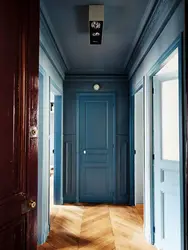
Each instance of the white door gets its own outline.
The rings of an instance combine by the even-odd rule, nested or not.
[[[143,89],[142,87],[135,95],[135,100],[134,104],[135,108],[134,117],[134,137],[135,157],[135,204],[143,204],[144,188],[144,128],[143,99]]]
[[[155,202],[154,200],[155,228],[155,244],[158,249],[163,250],[181,250],[181,245],[180,210],[180,168],[179,157],[180,153],[179,128],[179,108],[178,73],[170,74],[154,76],[153,81],[154,93],[153,97],[154,127],[154,165],[153,163],[154,171],[154,194]]]

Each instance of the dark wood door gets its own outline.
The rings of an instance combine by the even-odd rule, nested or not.
[[[0,131],[1,135],[0,152],[0,249],[5,250],[32,250],[36,249],[37,237],[37,220],[36,216],[37,186],[37,137],[34,132],[37,125],[38,74],[39,32],[39,0],[21,0],[17,1],[13,0],[1,0],[0,3],[0,97]]]

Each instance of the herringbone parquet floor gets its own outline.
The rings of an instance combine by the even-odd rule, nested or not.
[[[54,207],[51,219],[51,231],[46,243],[43,245],[38,247],[38,250],[65,250],[63,249],[71,250],[75,249],[82,250],[106,250],[154,250],[155,248],[146,243],[143,234],[143,219],[142,215],[143,211],[142,207],[115,206],[111,205],[82,205],[78,206],[70,205],[63,205],[65,206]]]

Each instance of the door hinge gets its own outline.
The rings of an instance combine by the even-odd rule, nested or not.
[[[155,225],[153,228],[153,232],[155,235]]]
[[[153,154],[152,157],[153,160],[155,160],[155,154]]]
[[[136,154],[136,150],[134,150],[134,154]]]
[[[152,94],[154,94],[154,86],[152,89]]]

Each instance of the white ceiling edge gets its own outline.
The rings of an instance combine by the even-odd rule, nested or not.
[[[70,65],[66,58],[61,46],[56,32],[49,16],[46,8],[44,3],[42,2],[44,1],[40,1],[40,8],[46,20],[50,30],[56,43],[59,50],[68,70],[69,70],[70,67],[68,66]]]
[[[149,0],[148,4],[147,5],[146,9],[143,16],[142,17],[140,22],[134,39],[130,46],[128,55],[126,57],[124,65],[124,68],[125,70],[130,59],[137,42],[138,42],[140,36],[146,23],[148,18],[149,18],[151,11],[156,1],[159,1],[157,0]]]

